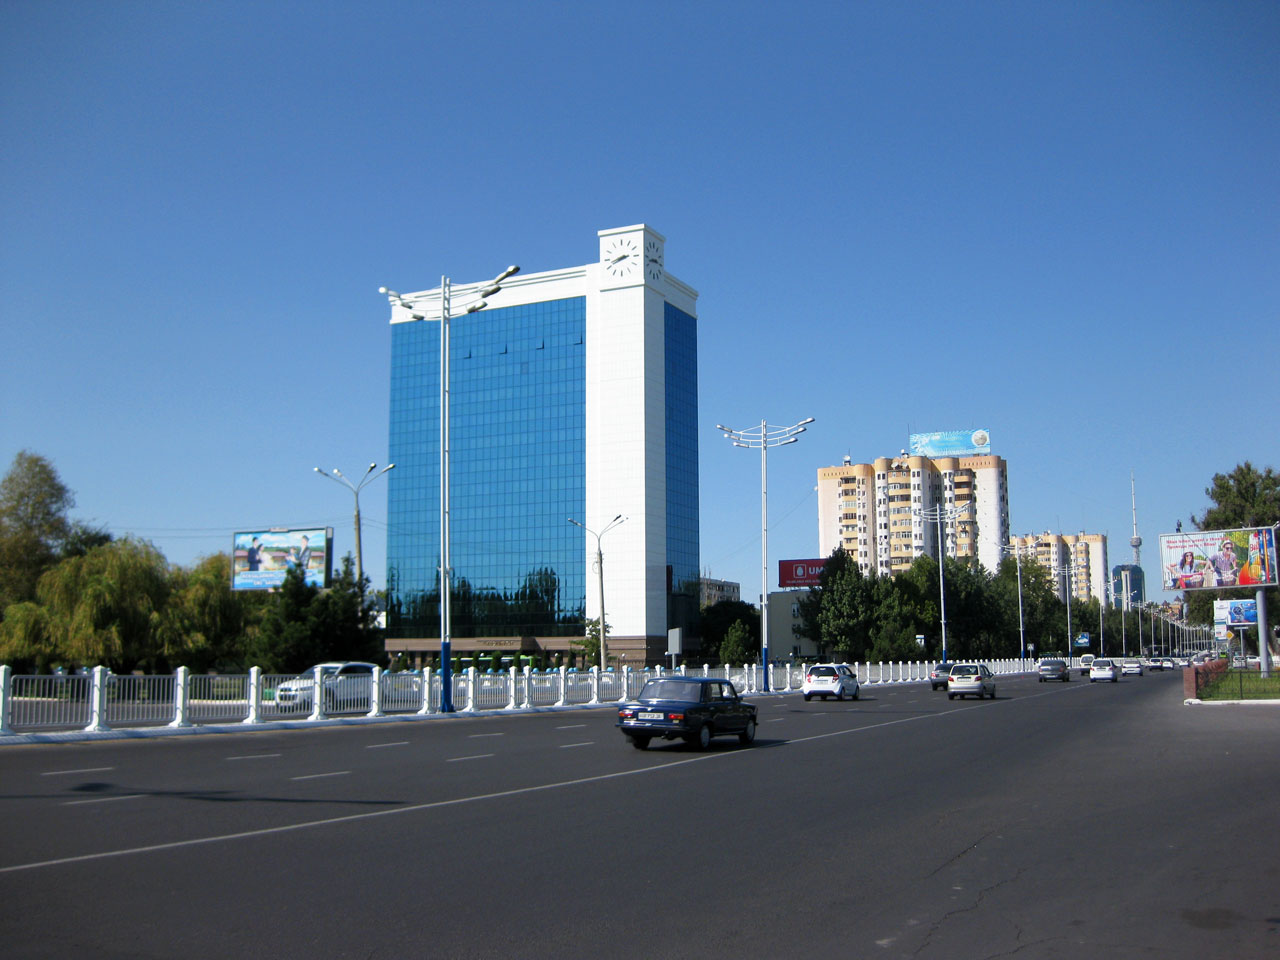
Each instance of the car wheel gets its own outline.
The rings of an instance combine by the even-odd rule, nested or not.
[[[860,688],[856,688],[852,695],[852,699],[856,701],[860,696]]]
[[[836,700],[839,702],[843,702],[844,698],[844,691],[842,686],[838,691],[836,695]]]
[[[707,750],[710,745],[713,732],[710,723],[704,723],[699,729],[696,735],[696,745],[699,750]]]
[[[803,696],[804,700],[808,703],[811,699],[811,694],[804,694]]]
[[[954,700],[956,694],[948,693],[948,696],[947,694],[949,700]]]
[[[739,734],[739,740],[740,744],[747,746],[751,745],[755,739],[756,731],[756,721],[753,719],[748,719],[746,726],[743,731]]]
[[[638,750],[642,751],[647,749],[649,745],[650,739],[648,736],[636,735],[631,735],[629,738],[633,747]]]

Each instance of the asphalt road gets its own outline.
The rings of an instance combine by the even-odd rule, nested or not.
[[[1280,707],[1183,707],[1180,675],[1156,674],[1112,684],[1000,679],[997,701],[954,701],[919,684],[867,690],[858,703],[805,702],[798,696],[760,698],[761,730],[753,748],[718,739],[706,754],[676,742],[637,752],[625,744],[607,709],[507,717],[460,718],[322,729],[0,748],[0,956],[127,958],[387,958],[786,957],[827,953],[845,957],[1271,958],[1280,955]]]

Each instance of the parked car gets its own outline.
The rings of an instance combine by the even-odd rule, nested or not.
[[[969,695],[977,695],[979,699],[989,695],[993,700],[996,695],[994,676],[985,664],[959,663],[953,666],[948,676],[948,699],[953,699],[958,696],[962,698]]]
[[[860,687],[857,676],[847,664],[815,664],[807,667],[802,685],[802,693],[806,702],[816,695],[825,700],[832,695],[838,700],[843,701],[847,695],[854,700],[858,699]]]
[[[1038,669],[1038,682],[1045,682],[1051,680],[1070,682],[1070,670],[1066,662],[1060,659],[1047,659],[1040,662]]]
[[[317,665],[322,671],[323,702],[326,711],[334,711],[348,708],[369,709],[374,664],[363,662],[327,662]],[[314,667],[293,679],[282,682],[276,688],[275,701],[278,708],[284,710],[312,709],[313,705],[314,683]]]
[[[1101,680],[1106,680],[1112,682],[1117,682],[1120,674],[1120,669],[1113,660],[1106,658],[1095,658],[1091,663],[1089,669],[1089,678],[1091,683]]]
[[[1143,666],[1141,661],[1136,658],[1125,658],[1121,664],[1121,671],[1122,675],[1130,675],[1143,676]]]
[[[949,674],[951,669],[954,664],[951,662],[943,661],[936,664],[930,671],[930,677],[931,689],[935,691],[942,687],[946,687]]]
[[[1089,675],[1091,663],[1095,660],[1095,656],[1091,654],[1084,654],[1080,659],[1080,672],[1082,676]]]
[[[757,725],[757,707],[744,701],[730,681],[710,678],[678,677],[662,677],[648,680],[635,700],[619,707],[617,725],[635,749],[645,750],[652,739],[681,739],[705,751],[714,736],[736,735],[742,745],[747,746],[754,741]]]

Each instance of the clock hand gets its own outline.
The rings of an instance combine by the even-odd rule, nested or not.
[[[628,258],[631,255],[628,253],[624,253],[610,262],[610,266],[616,264]]]

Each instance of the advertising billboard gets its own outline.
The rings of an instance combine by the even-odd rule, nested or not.
[[[931,458],[964,456],[971,455],[989,455],[991,451],[989,431],[982,429],[963,430],[913,434],[909,435],[908,451],[911,455]]]
[[[238,532],[233,535],[232,590],[259,590],[275,588],[282,584],[288,569],[300,568],[304,571],[307,584],[322,587],[329,586],[331,576],[332,528],[274,529],[263,531]]]
[[[1163,590],[1217,589],[1231,587],[1261,587],[1277,585],[1277,559],[1274,528],[1247,528],[1222,531],[1204,531],[1164,534],[1159,536]]]
[[[805,560],[787,560],[779,561],[779,587],[815,587],[820,585],[820,575],[825,565],[826,559],[807,559]]]
[[[1232,627],[1256,627],[1258,620],[1257,603],[1255,599],[1235,599],[1231,600],[1214,600],[1214,626],[1221,625]]]

